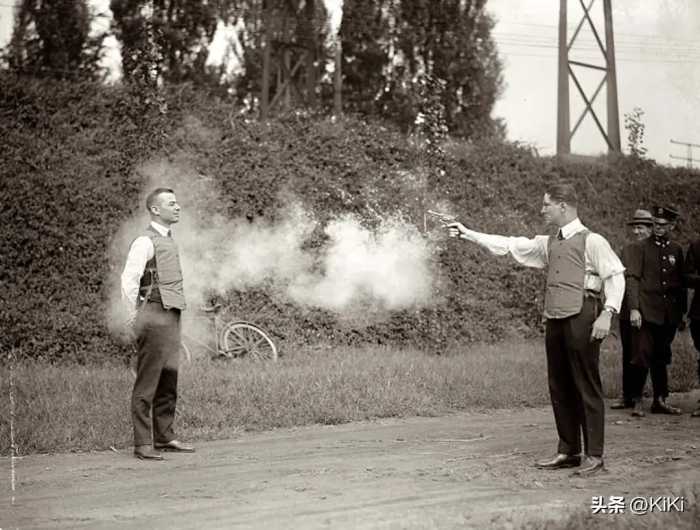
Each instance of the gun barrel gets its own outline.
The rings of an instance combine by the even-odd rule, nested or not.
[[[428,214],[438,218],[442,221],[445,222],[452,222],[456,220],[456,216],[454,215],[447,214],[434,211],[430,210],[426,210]]]

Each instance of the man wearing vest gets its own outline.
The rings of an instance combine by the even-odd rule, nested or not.
[[[545,221],[558,228],[557,236],[512,237],[484,234],[470,230],[460,223],[447,224],[449,235],[475,242],[497,255],[509,254],[518,262],[526,266],[547,269],[544,315],[546,319],[546,348],[549,388],[559,440],[558,453],[553,459],[535,464],[542,469],[557,469],[581,466],[576,475],[589,476],[603,469],[604,429],[604,402],[599,369],[599,353],[601,341],[609,334],[612,316],[619,311],[625,290],[624,267],[605,239],[598,234],[590,232],[578,219],[576,191],[570,183],[556,183],[547,187],[541,211]],[[581,432],[586,459],[582,466],[581,451]],[[603,295],[606,306],[601,310]]]
[[[130,248],[121,278],[122,297],[127,307],[128,319],[136,337],[138,354],[137,373],[131,400],[131,409],[134,431],[134,455],[139,459],[162,460],[162,454],[157,450],[188,452],[194,452],[194,447],[177,440],[173,428],[176,407],[178,367],[180,344],[180,312],[185,309],[183,281],[177,245],[172,238],[170,227],[179,221],[180,208],[173,190],[168,188],[157,188],[147,196],[146,205],[152,221],[142,235],[136,238]]]
[[[685,287],[683,250],[678,244],[669,240],[669,234],[678,216],[674,209],[663,207],[654,207],[652,211],[654,219],[653,236],[641,243],[633,246],[626,263],[627,291],[631,325],[639,330],[639,354],[633,362],[639,365],[644,371],[634,390],[635,409],[633,415],[643,416],[642,395],[647,369],[651,375],[653,394],[652,413],[671,414],[680,414],[681,410],[667,404],[665,399],[669,396],[667,366],[672,358],[671,345],[687,307],[687,292]]]
[[[685,274],[686,284],[688,288],[692,288],[694,292],[688,315],[690,332],[695,348],[700,356],[700,239],[696,239],[690,243],[685,259]],[[690,414],[694,417],[700,417],[700,405]],[[698,358],[698,379],[700,383],[700,358]]]
[[[631,325],[627,296],[624,296],[619,318],[620,337],[622,348],[622,399],[618,400],[611,405],[611,409],[627,409],[635,406],[635,400],[633,394],[638,385],[637,380],[646,378],[646,371],[639,368],[638,363],[633,364],[632,360],[637,355],[638,347],[638,333]],[[652,234],[653,222],[652,214],[648,210],[638,209],[634,214],[633,219],[626,224],[632,229],[634,240],[623,247],[620,254],[622,263],[626,265],[634,245],[649,238]]]

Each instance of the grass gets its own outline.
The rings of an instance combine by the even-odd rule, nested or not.
[[[225,362],[199,360],[182,367],[180,375],[177,430],[185,439],[208,440],[230,437],[246,430],[260,430],[314,424],[333,424],[374,418],[439,415],[452,411],[544,406],[549,404],[543,341],[513,342],[490,345],[470,345],[455,349],[447,355],[437,356],[414,350],[379,347],[320,349],[291,352],[275,363]],[[51,365],[24,362],[14,367],[15,439],[19,454],[126,447],[131,444],[129,400],[133,378],[124,366]],[[607,341],[601,355],[601,374],[608,397],[618,397],[620,387],[620,354],[615,339]],[[695,383],[695,363],[693,350],[677,348],[670,374],[673,391],[689,390]],[[0,415],[3,427],[0,431],[0,449],[3,455],[9,454],[9,394],[9,369],[0,367]]]

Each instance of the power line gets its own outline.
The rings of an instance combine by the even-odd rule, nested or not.
[[[700,53],[700,41],[698,41],[698,46],[687,46],[683,47],[675,46],[667,46],[659,44],[652,44],[624,42],[615,41],[616,50],[621,49],[625,51],[658,52],[695,53]],[[520,44],[544,45],[557,47],[551,38],[541,36],[536,36],[521,34],[500,33],[502,34],[493,33],[497,42],[514,42]],[[576,48],[591,49],[599,49],[597,45],[594,41],[588,41],[576,46]]]
[[[647,39],[662,39],[668,42],[700,42],[695,40],[675,39],[671,39],[662,36],[650,34],[646,34],[628,33],[616,31],[615,34],[617,35],[640,38]],[[504,22],[508,24],[532,27],[547,27],[556,30],[559,26],[548,24],[526,23],[512,22],[503,20],[499,20],[499,22]],[[575,26],[572,25],[567,27],[570,29],[575,29]],[[495,29],[494,33],[498,31]]]
[[[631,48],[624,48],[616,50],[616,59],[627,61],[650,62],[666,62],[670,63],[687,62],[695,62],[700,61],[700,51],[689,50],[683,54],[676,51],[669,58],[669,53],[661,54],[661,49],[657,52],[649,53],[645,56],[629,56],[641,52],[645,52],[646,50]],[[542,42],[513,39],[505,39],[501,40],[497,40],[497,44],[505,54],[509,52],[500,47],[516,46],[518,49],[529,48],[559,49],[556,45]],[[575,53],[580,51],[589,52],[582,57],[590,59],[600,59],[601,55],[596,53],[592,57],[590,51],[598,51],[598,46],[577,46],[571,49],[571,52]]]
[[[678,141],[670,139],[670,143],[674,144],[686,146],[687,152],[687,157],[680,157],[672,155],[668,155],[673,159],[684,160],[686,163],[688,168],[691,169],[693,168],[693,162],[700,162],[700,160],[693,158],[693,148],[700,148],[700,144]]]
[[[656,58],[626,57],[616,56],[616,61],[621,62],[651,63],[676,64],[700,63],[700,57],[696,58],[686,58],[675,60],[671,60],[660,58]],[[503,56],[533,57],[553,59],[557,60],[557,54],[550,54],[522,53],[518,51],[509,51],[505,49],[500,49]],[[584,55],[576,57],[586,60],[593,60],[600,59],[600,56],[587,56]]]

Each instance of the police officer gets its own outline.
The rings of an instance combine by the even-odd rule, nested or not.
[[[178,366],[180,343],[180,315],[185,306],[182,272],[180,264],[178,248],[172,237],[170,227],[180,220],[180,206],[172,189],[166,188],[157,188],[147,196],[146,205],[152,221],[142,235],[136,238],[131,245],[121,279],[122,296],[136,340],[138,352],[137,374],[132,393],[131,408],[134,433],[134,454],[138,459],[163,460],[162,454],[157,450],[188,452],[195,451],[192,446],[176,439],[173,427],[176,407]]]
[[[700,238],[691,242],[687,251],[685,259],[685,271],[686,285],[694,290],[692,302],[688,313],[690,332],[695,347],[700,355]],[[694,417],[700,417],[700,405],[691,415]],[[698,378],[700,382],[700,357],[698,360]]]
[[[636,381],[640,376],[646,378],[646,371],[640,373],[638,366],[631,364],[633,352],[632,350],[637,341],[637,337],[633,333],[629,315],[627,296],[624,297],[619,317],[620,338],[622,347],[622,398],[611,404],[611,409],[625,409],[634,407],[634,400],[632,396],[633,390],[637,386]],[[645,240],[651,236],[653,225],[652,213],[644,209],[637,209],[631,221],[626,224],[631,228],[634,240],[623,247],[620,255],[623,265],[626,265],[632,245]]]
[[[630,312],[630,324],[639,331],[639,353],[632,362],[642,369],[643,376],[638,379],[632,395],[636,405],[632,415],[643,416],[642,394],[647,368],[651,374],[653,393],[652,413],[679,414],[681,409],[667,405],[666,400],[669,394],[667,367],[672,358],[671,345],[687,307],[687,298],[684,275],[684,259],[682,247],[668,238],[678,218],[678,212],[672,208],[656,206],[652,211],[654,224],[652,237],[630,248],[626,264],[627,287],[626,291]]]

